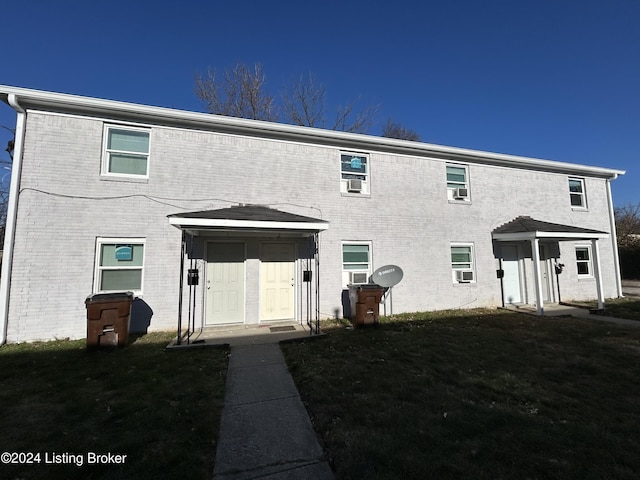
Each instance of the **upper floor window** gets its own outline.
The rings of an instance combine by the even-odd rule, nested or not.
[[[451,164],[446,166],[447,191],[448,199],[458,201],[470,201],[469,180],[468,167],[464,165]]]
[[[370,185],[369,160],[368,156],[361,154],[343,153],[341,155],[341,184],[340,191],[343,193],[366,194],[370,194]]]
[[[584,180],[579,178],[569,178],[569,187],[571,207],[587,208],[585,187]]]
[[[452,277],[453,283],[470,283],[475,282],[475,272],[473,248],[473,244],[451,244],[451,257]]]
[[[149,131],[144,129],[118,126],[107,126],[105,129],[104,149],[102,168],[102,174],[108,175],[146,177],[148,176],[149,147]]]
[[[95,292],[114,292],[131,291],[138,295],[142,293],[144,261],[144,254],[145,240],[140,238],[97,238],[95,277],[94,288]]]

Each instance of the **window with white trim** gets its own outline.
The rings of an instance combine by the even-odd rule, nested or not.
[[[466,165],[454,164],[448,164],[446,167],[447,193],[448,199],[454,201],[470,201],[469,178],[468,168]]]
[[[569,184],[570,202],[572,207],[577,208],[587,208],[586,195],[584,179],[578,178],[569,178]]]
[[[579,277],[592,277],[593,275],[592,257],[591,252],[591,246],[587,245],[583,246],[575,246],[576,260],[577,272]]]
[[[104,136],[104,148],[102,164],[102,174],[112,176],[122,176],[144,178],[148,178],[150,133],[148,129],[111,125],[105,127]]]
[[[455,283],[475,283],[476,279],[475,271],[474,252],[473,244],[463,243],[452,243],[450,248],[452,275],[452,281]]]
[[[371,248],[371,242],[342,242],[342,274],[343,286],[350,284],[363,284],[369,282],[369,278],[372,273]]]
[[[361,194],[370,194],[370,186],[369,157],[363,154],[357,153],[341,152],[341,181],[340,190],[342,193]]]
[[[145,238],[97,238],[94,291],[98,293],[131,291],[138,295],[142,294],[143,284]]]

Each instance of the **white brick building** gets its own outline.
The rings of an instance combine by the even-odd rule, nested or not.
[[[0,291],[0,340],[12,342],[65,337],[82,338],[86,332],[85,296],[98,292],[132,289],[136,294],[132,323],[147,323],[150,330],[177,328],[182,280],[182,322],[192,321],[197,327],[227,323],[268,323],[279,321],[343,315],[347,307],[344,292],[348,281],[362,281],[383,265],[399,265],[405,276],[393,290],[393,312],[495,306],[510,303],[533,304],[542,312],[545,302],[558,302],[558,281],[563,300],[621,296],[610,182],[623,171],[361,135],[248,120],[10,87],[0,87],[0,98],[16,110],[17,121],[14,161]],[[187,269],[198,269],[199,286],[187,287]],[[561,275],[554,274],[556,264],[565,264]]]

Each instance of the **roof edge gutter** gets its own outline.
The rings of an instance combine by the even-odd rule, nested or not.
[[[30,108],[57,111],[89,112],[98,115],[108,112],[113,115],[125,116],[129,119],[143,119],[155,123],[173,124],[198,128],[211,129],[243,135],[250,135],[294,141],[301,141],[327,145],[338,145],[342,148],[360,150],[375,150],[400,154],[428,157],[454,161],[491,163],[497,165],[595,176],[614,179],[626,172],[622,170],[548,160],[460,148],[338,131],[239,118],[110,100],[6,86],[0,85],[0,91],[21,96],[22,104]]]
[[[16,94],[10,93],[7,98],[7,102],[17,113],[13,159],[11,173],[10,189],[7,212],[0,284],[0,345],[6,344],[7,339],[10,289],[17,213],[18,199],[21,171],[26,120],[26,112],[20,105]]]
[[[614,259],[614,267],[617,298],[623,298],[621,270],[619,253],[617,235],[617,231],[615,215],[615,210],[613,204],[611,181],[618,177],[614,177],[606,180],[606,188],[609,218],[612,244]]]

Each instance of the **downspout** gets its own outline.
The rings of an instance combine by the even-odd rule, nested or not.
[[[16,224],[20,180],[26,119],[26,112],[19,104],[15,94],[8,94],[8,103],[17,113],[15,137],[9,197],[7,212],[0,285],[0,345],[6,344],[7,338],[10,288]]]
[[[619,298],[623,297],[622,286],[621,273],[619,255],[617,240],[617,235],[611,188],[611,181],[616,179],[618,175],[614,174],[614,177],[606,179],[607,191],[607,198],[609,210],[610,227],[614,259],[614,263],[616,286],[618,299]]]

